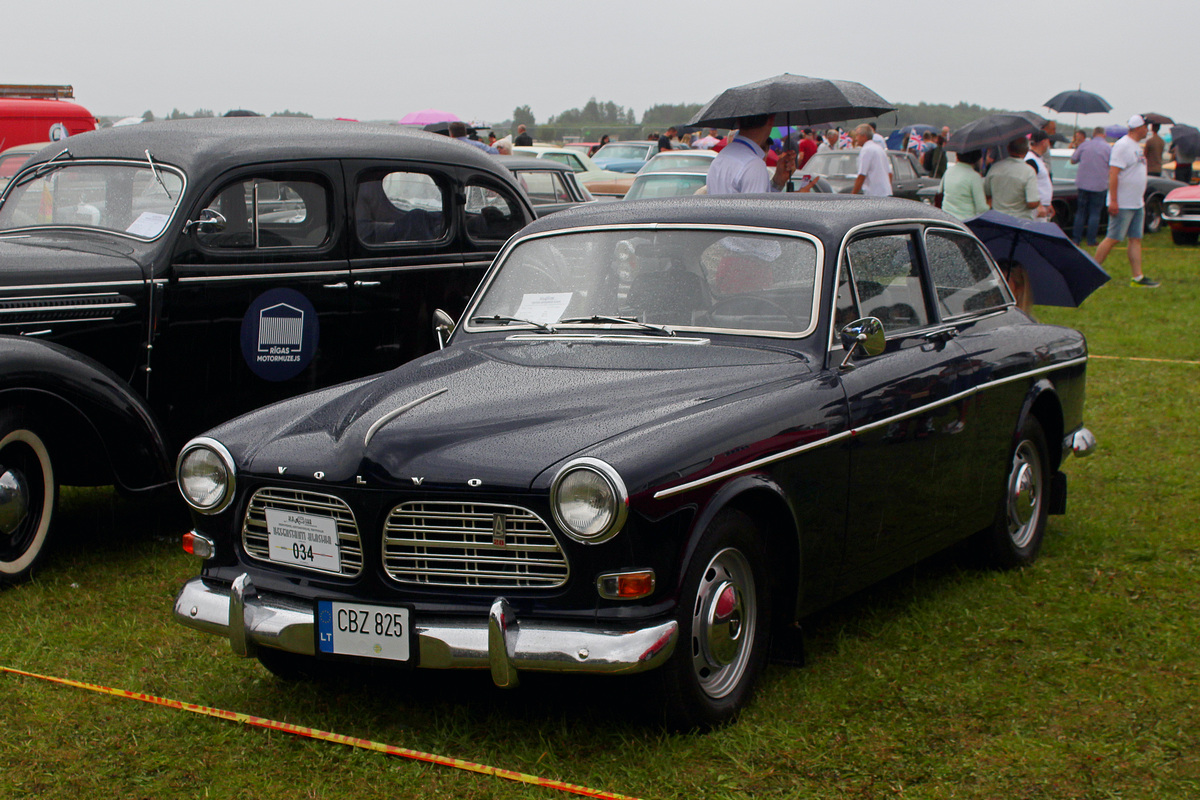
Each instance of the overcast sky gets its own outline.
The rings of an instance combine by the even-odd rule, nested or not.
[[[1114,106],[1111,114],[1080,116],[1081,125],[1124,122],[1131,113],[1156,111],[1190,124],[1200,124],[1195,48],[1189,43],[1200,5],[1196,0],[1161,0],[1146,4],[1108,0],[1034,5],[983,0],[947,2],[797,2],[793,3],[669,2],[650,0],[483,2],[385,2],[381,0],[217,0],[124,0],[121,4],[60,0],[36,24],[8,31],[0,58],[6,83],[71,83],[77,101],[99,116],[155,114],[248,108],[266,113],[288,109],[325,117],[389,120],[429,107],[450,110],[465,119],[494,123],[508,119],[516,106],[529,105],[539,122],[594,97],[642,112],[658,103],[705,103],[724,88],[784,73],[860,81],[892,102],[975,103],[985,107],[1033,110],[1072,125],[1074,114],[1055,115],[1040,105],[1059,91],[1080,86],[1103,96]]]

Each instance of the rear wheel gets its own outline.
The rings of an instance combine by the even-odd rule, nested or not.
[[[28,415],[18,410],[0,411],[0,582],[15,583],[29,579],[46,554],[49,534],[57,497],[57,486],[49,452]]]
[[[769,645],[770,591],[764,565],[766,561],[762,543],[751,519],[739,512],[727,509],[716,517],[705,532],[688,568],[677,614],[680,633],[675,653],[662,670],[667,724],[678,730],[707,729],[733,720],[752,697],[754,686],[767,660]]]
[[[990,564],[1003,569],[1027,566],[1036,560],[1044,535],[1049,513],[1051,469],[1045,435],[1041,425],[1035,417],[1029,416],[1022,425],[1012,452],[999,509],[993,526],[982,533],[984,547]]]

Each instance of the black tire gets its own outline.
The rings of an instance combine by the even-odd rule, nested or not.
[[[1179,231],[1172,229],[1171,233],[1173,242],[1177,245],[1195,245],[1200,237],[1200,233],[1193,231]]]
[[[29,580],[48,552],[50,530],[56,505],[58,489],[50,454],[30,417],[23,411],[12,409],[0,411],[0,583],[16,583]]]
[[[1011,569],[1030,565],[1036,560],[1044,537],[1051,503],[1051,468],[1045,435],[1041,425],[1035,417],[1029,415],[1022,425],[1012,451],[996,518],[991,528],[982,533],[985,555],[990,566],[1001,569]]]
[[[1162,209],[1163,211],[1163,196],[1155,195],[1146,201],[1144,212],[1144,234],[1151,234],[1157,233],[1161,229],[1163,222]]]
[[[763,545],[752,521],[739,511],[725,510],[714,519],[705,532],[686,572],[677,615],[680,637],[671,659],[661,670],[665,717],[668,726],[679,731],[704,730],[733,721],[750,700],[756,683],[769,655],[771,596]]]

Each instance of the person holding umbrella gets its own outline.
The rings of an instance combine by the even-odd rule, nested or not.
[[[1144,275],[1142,269],[1142,235],[1144,223],[1144,195],[1147,183],[1147,170],[1146,159],[1139,143],[1147,135],[1148,127],[1142,116],[1134,114],[1128,121],[1129,132],[1113,146],[1109,162],[1108,207],[1109,223],[1106,235],[1098,247],[1095,256],[1097,262],[1102,265],[1114,246],[1128,237],[1128,255],[1131,271],[1131,286],[1141,288],[1158,288],[1160,284]]]
[[[773,176],[766,168],[764,160],[775,118],[775,114],[760,114],[739,118],[738,133],[713,161],[707,173],[706,186],[708,195],[777,192],[784,190],[796,168],[796,151],[786,150],[778,157]]]

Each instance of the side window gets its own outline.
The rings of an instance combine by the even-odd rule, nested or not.
[[[254,177],[226,185],[207,203],[207,208],[220,213],[226,221],[224,230],[213,232],[197,232],[197,240],[202,246],[220,249],[314,248],[327,242],[330,231],[330,188],[314,179],[290,179],[282,180]]]
[[[519,202],[510,194],[492,186],[471,182],[466,187],[466,200],[465,209],[467,230],[470,237],[477,240],[506,240],[524,226],[524,219]]]
[[[907,234],[891,234],[860,238],[852,242],[847,249],[861,314],[882,320],[887,333],[917,329],[928,324],[928,314],[924,298],[914,238]]]
[[[519,173],[519,178],[533,204],[549,204],[567,201],[571,199],[562,183],[560,175],[549,171],[531,170]]]
[[[929,230],[926,234],[926,249],[939,310],[942,316],[949,318],[1004,306],[1007,300],[1001,286],[1001,279],[983,252],[978,242],[967,236],[947,231]]]
[[[894,161],[894,175],[897,180],[910,180],[915,179],[916,175],[911,163],[907,157],[897,157]]]
[[[355,198],[355,230],[360,241],[369,245],[435,241],[441,239],[447,231],[447,193],[432,175],[416,172],[377,172],[362,174],[356,187]]]

